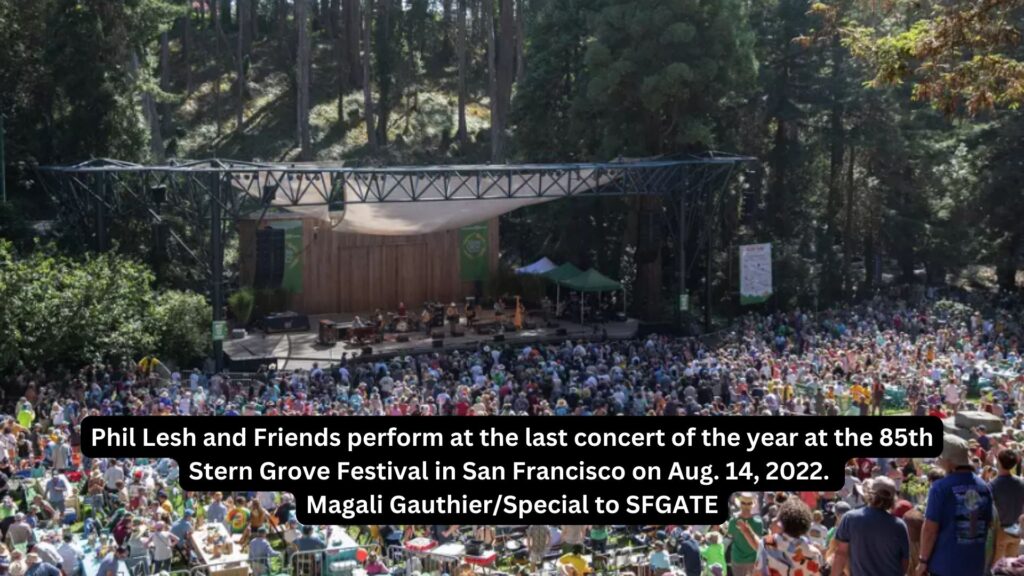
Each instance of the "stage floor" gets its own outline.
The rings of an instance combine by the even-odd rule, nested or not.
[[[258,331],[249,333],[245,338],[224,340],[223,350],[233,362],[264,358],[276,358],[279,369],[311,368],[315,361],[322,367],[339,361],[344,356],[351,359],[361,357],[361,347],[342,342],[330,347],[319,344],[317,328],[321,319],[328,319],[338,322],[350,322],[354,316],[342,314],[310,315],[311,331],[286,333],[268,334]],[[558,328],[539,328],[504,333],[504,344],[523,344],[534,342],[573,340],[580,338],[601,338],[606,330],[609,339],[625,339],[636,335],[639,325],[636,320],[630,319],[624,322],[614,322],[598,325],[596,332],[593,324],[585,326],[561,320],[559,327],[566,330],[566,335],[557,335]],[[368,344],[372,349],[372,357],[387,357],[403,354],[419,354],[437,351],[432,345],[432,338],[421,331],[406,334],[410,337],[408,342],[396,342],[394,334],[387,334],[384,343]],[[443,350],[451,350],[475,347],[479,344],[494,342],[494,336],[470,334],[463,336],[445,336]]]

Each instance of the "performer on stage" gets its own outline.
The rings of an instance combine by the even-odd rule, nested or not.
[[[399,302],[398,309],[398,316],[403,318],[406,317],[407,313],[406,307],[404,303],[405,302]]]
[[[430,311],[429,306],[425,306],[422,312],[420,317],[422,326],[425,332],[425,334],[429,336],[431,331],[432,315]]]
[[[475,323],[476,317],[476,311],[473,299],[468,297],[465,304],[465,315],[467,319],[467,327],[473,327]]]
[[[452,336],[456,336],[457,328],[459,321],[459,315],[457,307],[455,302],[451,302],[447,309],[446,314],[450,327],[450,332]]]

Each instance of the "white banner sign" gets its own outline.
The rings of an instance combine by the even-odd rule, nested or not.
[[[742,305],[764,302],[772,295],[772,268],[771,243],[740,246],[740,301]]]

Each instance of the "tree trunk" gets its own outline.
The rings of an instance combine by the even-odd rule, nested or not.
[[[328,30],[330,29],[330,19],[331,15],[330,8],[331,0],[319,0],[318,5],[319,10],[318,19],[319,20],[321,29]]]
[[[248,0],[239,0],[237,5],[238,11],[237,20],[238,22],[236,76],[238,102],[237,100],[236,119],[236,132],[241,134],[243,129],[244,119],[245,96],[246,82],[246,64],[247,60],[246,43],[248,21],[246,17]]]
[[[300,160],[309,161],[312,157],[309,121],[310,85],[310,56],[309,11],[308,0],[298,0],[295,4],[295,15],[296,27],[298,32],[296,69],[297,81],[297,115],[298,145],[300,149]]]
[[[166,30],[161,33],[160,42],[160,89],[164,92],[171,92],[169,33]],[[170,130],[171,111],[169,105],[165,103],[161,103],[156,106],[160,116],[161,126],[163,130]]]
[[[160,124],[160,120],[155,101],[151,93],[145,90],[141,95],[141,105],[143,113],[149,127],[150,135],[150,151],[155,162],[162,162],[165,158],[165,153]],[[138,52],[134,50],[130,54],[129,71],[132,77],[137,77],[140,69],[140,62]]]
[[[344,98],[348,91],[348,81],[349,73],[345,50],[346,45],[343,31],[344,27],[341,17],[341,0],[332,0],[329,24],[329,31],[332,41],[332,48],[336,67],[337,113],[339,126],[343,136],[346,130],[346,121],[344,107]]]
[[[345,64],[348,71],[348,85],[350,90],[362,87],[363,81],[362,61],[360,55],[360,46],[362,34],[362,20],[359,0],[342,0],[342,16],[344,24],[343,28],[344,54]]]
[[[855,238],[854,231],[854,209],[855,195],[854,182],[855,150],[851,143],[848,152],[846,187],[846,196],[844,208],[844,238],[843,261],[843,274],[844,292],[847,297],[852,297],[856,289],[856,283],[853,278],[851,269]],[[865,262],[865,267],[869,264]]]
[[[219,0],[210,0],[210,28],[217,30],[220,21],[219,10]]]
[[[371,87],[371,34],[373,22],[373,0],[366,0],[366,5],[363,11],[365,16],[362,28],[362,66],[363,76],[362,80],[364,100],[364,114],[366,126],[368,145],[371,151],[376,152],[378,147],[375,128],[372,92]]]
[[[516,0],[515,3],[515,65],[516,63],[515,78],[516,82],[522,81],[525,74],[524,45],[524,22],[525,0]]]
[[[457,139],[460,145],[466,145],[468,141],[468,133],[466,117],[466,107],[468,102],[467,85],[467,59],[466,0],[457,0],[457,29],[456,33],[458,68],[458,118]]]
[[[222,21],[219,17],[215,16],[214,21],[214,25],[216,32],[216,48],[214,61],[215,63],[223,59],[224,67],[224,74],[230,74],[229,60],[226,56],[228,46],[223,29]],[[215,106],[216,132],[218,140],[223,133],[222,122],[222,111],[220,86],[222,77],[219,73],[213,80],[213,86]],[[216,0],[210,6],[217,6]]]
[[[471,32],[474,43],[479,43],[486,40],[486,28],[483,24],[483,4],[485,0],[472,0],[472,30]]]
[[[825,212],[825,222],[827,229],[824,240],[823,252],[819,255],[823,260],[823,293],[828,300],[838,297],[842,286],[842,279],[837,264],[834,252],[839,228],[839,212],[842,201],[841,188],[841,178],[844,150],[843,115],[843,104],[840,92],[841,88],[844,54],[839,35],[835,34],[832,43],[832,70],[829,89],[831,93],[831,108],[829,114],[829,135],[830,149],[829,176]]]
[[[198,22],[201,26],[205,22],[206,14],[206,5],[205,1],[200,1],[198,5],[199,5]],[[189,6],[189,11],[191,11],[191,2],[188,2]]]
[[[223,30],[231,30],[233,25],[232,23],[231,6],[231,0],[220,0],[220,20]]]
[[[377,36],[376,41],[378,69],[378,90],[379,94],[377,112],[377,146],[384,147],[388,146],[388,127],[392,98],[393,70],[394,64],[392,55],[390,21],[390,6],[391,0],[377,0],[378,9],[376,27]]]
[[[515,45],[515,25],[514,4],[513,0],[499,0],[500,10],[500,34],[497,39],[498,45],[496,56],[496,74],[494,99],[495,103],[492,107],[492,162],[500,163],[506,160],[506,139],[505,134],[511,101],[511,94],[514,71]]]
[[[193,12],[192,3],[188,1],[185,17],[183,21],[184,28],[183,33],[183,56],[186,78],[186,94],[190,96],[193,91],[191,63],[191,50],[193,41],[192,36],[192,20]],[[202,1],[199,6],[203,6]],[[202,22],[201,15],[199,21]]]
[[[261,37],[259,23],[259,0],[250,0],[249,15],[249,19],[251,24],[250,28],[249,41],[250,43],[248,52],[251,56],[251,44]]]
[[[486,46],[486,55],[488,67],[488,95],[490,106],[490,113],[491,127],[490,131],[491,151],[491,160],[495,161],[495,154],[500,126],[495,125],[498,120],[497,76],[496,63],[497,40],[495,34],[493,8],[494,0],[482,0],[482,20],[481,25],[484,30]]]
[[[1010,292],[1014,292],[1018,289],[1016,278],[1018,267],[1018,259],[1021,249],[1021,244],[1024,239],[1024,234],[1022,234],[1018,231],[1013,233],[1005,241],[999,250],[997,257],[997,284],[1000,290]]]

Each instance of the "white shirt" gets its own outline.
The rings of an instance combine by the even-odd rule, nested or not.
[[[85,556],[80,547],[72,543],[65,542],[56,550],[62,559],[61,565],[65,574],[70,575],[76,573],[79,560]]]
[[[43,561],[56,565],[60,565],[63,560],[62,556],[51,542],[41,541],[35,544],[34,550]]]
[[[171,536],[170,532],[166,530],[153,533],[151,540],[153,544],[153,559],[157,561],[162,561],[170,559],[173,554],[173,549],[171,541]]]
[[[945,395],[947,403],[955,403],[959,402],[959,397],[960,393],[958,385],[952,384],[948,384],[945,389]]]
[[[111,490],[115,489],[118,481],[123,481],[125,477],[123,471],[120,466],[112,465],[105,471],[104,476],[105,484],[106,488]]]

